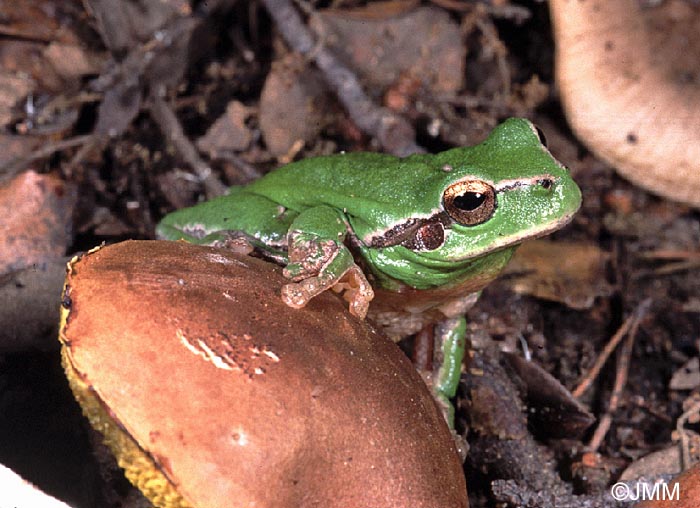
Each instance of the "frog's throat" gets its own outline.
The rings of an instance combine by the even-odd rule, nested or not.
[[[422,291],[443,291],[452,296],[455,288],[460,288],[457,293],[464,294],[479,291],[495,279],[507,264],[515,251],[517,244],[512,246],[490,252],[486,255],[457,262],[443,262],[431,264],[420,264],[420,258],[413,258],[411,266],[404,269],[393,269],[392,263],[373,260],[367,260],[366,267],[373,275],[378,286],[389,291],[400,292],[417,290]]]

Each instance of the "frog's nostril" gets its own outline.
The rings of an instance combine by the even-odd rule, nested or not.
[[[554,180],[550,178],[543,178],[538,181],[538,183],[543,189],[548,190],[552,189],[554,186]]]

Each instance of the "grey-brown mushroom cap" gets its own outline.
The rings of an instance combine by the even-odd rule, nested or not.
[[[281,507],[303,506],[344,507],[468,507],[464,475],[449,432],[424,383],[397,346],[346,311],[343,302],[329,293],[314,299],[305,309],[295,310],[283,304],[278,293],[285,280],[273,264],[221,250],[176,242],[131,241],[100,249],[73,263],[66,293],[70,310],[61,336],[72,366],[120,426],[131,436],[192,506],[211,508],[236,506]]]
[[[616,168],[620,174],[646,189],[670,199],[700,207],[700,67],[700,9],[682,0],[672,0],[654,8],[643,8],[640,0],[549,0],[556,47],[556,75],[558,87],[567,118],[575,133],[593,152]]]

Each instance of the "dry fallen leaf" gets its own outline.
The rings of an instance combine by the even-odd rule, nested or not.
[[[316,136],[325,125],[330,107],[330,93],[323,80],[319,71],[300,62],[299,57],[290,56],[274,63],[261,92],[259,122],[268,150],[277,157],[286,156],[295,145],[299,145],[298,149]]]
[[[251,115],[250,110],[240,102],[235,100],[228,103],[225,113],[216,120],[207,131],[205,135],[198,139],[197,144],[199,149],[209,154],[210,158],[216,158],[219,151],[241,151],[246,149],[250,145],[252,138],[252,133],[245,123],[246,119]]]
[[[674,444],[666,448],[652,452],[632,462],[623,472],[619,479],[621,481],[633,481],[641,477],[648,478],[654,478],[666,475],[676,475],[680,473],[682,468],[681,463],[681,452],[679,444]]]
[[[700,387],[700,359],[697,357],[693,357],[684,365],[673,373],[669,386],[673,390],[692,390]]]
[[[68,80],[75,80],[90,74],[98,74],[103,63],[97,55],[88,51],[78,44],[68,44],[57,42],[53,42],[45,48],[43,55],[46,59],[63,79]]]
[[[521,356],[510,353],[504,353],[510,366],[522,381],[526,388],[526,394],[528,406],[528,418],[531,425],[535,425],[539,435],[545,435],[550,439],[562,438],[572,439],[579,438],[595,420],[590,411],[580,402],[554,377],[534,362],[525,360]]]
[[[54,347],[46,338],[55,336],[56,322],[59,312],[61,282],[65,268],[65,256],[67,247],[71,241],[72,216],[76,195],[73,187],[50,175],[40,175],[33,171],[27,171],[0,186],[0,215],[3,219],[0,237],[0,322],[4,324],[0,329],[0,351],[24,351],[35,348],[48,349]]]
[[[65,42],[74,41],[74,34],[58,21],[63,19],[63,9],[70,10],[71,6],[64,6],[52,0],[0,0],[0,11],[3,15],[0,19],[0,31],[3,35],[31,41],[50,41],[59,40]]]
[[[0,217],[3,217],[3,233],[0,237],[0,275],[54,259],[65,255],[67,247],[72,240],[71,233],[73,207],[76,200],[76,193],[73,187],[51,175],[42,175],[32,171],[27,171],[0,186]]]
[[[0,133],[0,168],[14,160],[20,159],[28,156],[37,148],[42,144],[42,139],[37,137]]]
[[[19,104],[34,88],[34,81],[28,76],[21,73],[17,73],[0,70],[0,126],[4,126],[12,120],[14,110]]]
[[[393,10],[379,12],[375,7],[372,11],[362,8],[355,10],[336,9],[322,11],[312,21],[324,44],[356,70],[369,89],[381,90],[393,84],[403,75],[418,78],[425,87],[437,93],[453,93],[462,88],[464,76],[466,50],[459,27],[444,10],[428,7],[397,13]]]
[[[609,256],[592,243],[552,241],[548,240],[536,240],[524,243],[517,251],[505,273],[511,276],[505,280],[515,292],[561,303],[575,309],[587,309],[592,306],[596,297],[609,295],[612,289],[605,279],[605,267]]]

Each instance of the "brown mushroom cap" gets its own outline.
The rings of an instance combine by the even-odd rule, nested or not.
[[[576,134],[595,153],[636,184],[662,196],[698,207],[700,203],[700,57],[700,9],[682,0],[670,0],[655,8],[643,8],[641,0],[549,0],[556,45],[556,71],[558,86],[568,120]]]
[[[426,387],[406,357],[389,340],[346,312],[343,303],[332,294],[321,295],[302,310],[291,309],[282,303],[278,292],[285,280],[275,265],[229,252],[177,242],[131,241],[100,249],[71,262],[64,295],[65,317],[61,332],[64,363],[72,387],[93,425],[104,434],[131,480],[158,506],[211,508],[237,506],[276,507],[311,506],[336,507],[468,507],[464,475],[449,432]]]

